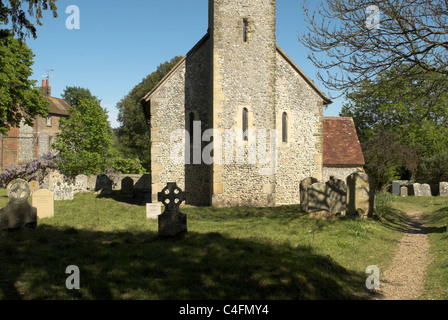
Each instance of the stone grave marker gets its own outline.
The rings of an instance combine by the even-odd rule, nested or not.
[[[64,175],[59,174],[55,174],[50,178],[50,183],[49,190],[53,192],[54,194],[54,201],[74,200],[74,193],[75,187],[73,183],[69,181],[66,181],[66,179]]]
[[[96,182],[95,189],[95,191],[99,192],[102,194],[107,194],[105,195],[112,194],[113,188],[113,182],[107,175],[103,174],[99,175],[98,175]]]
[[[82,193],[87,192],[89,188],[88,187],[88,183],[89,177],[85,175],[77,175],[75,179],[75,192]]]
[[[393,182],[392,183],[392,194],[395,196],[399,196],[401,191],[401,189],[400,191],[401,186],[400,182],[395,181]]]
[[[121,194],[126,197],[133,197],[134,195],[134,180],[130,177],[125,177],[121,182]]]
[[[166,187],[158,194],[158,201],[163,203],[165,207],[165,210],[162,214],[158,216],[158,221],[159,227],[158,232],[159,236],[164,237],[171,237],[181,235],[187,233],[187,219],[186,214],[182,213],[179,208],[182,202],[186,200],[185,197],[185,193],[178,187],[176,183],[168,183]]]
[[[45,189],[41,189],[37,191],[32,195],[32,205],[37,208],[37,215],[39,219],[46,218],[50,218],[54,217],[54,196],[53,192],[50,191]]]
[[[429,184],[422,184],[421,187],[421,196],[426,197],[430,197],[432,196],[431,187]]]
[[[443,197],[448,197],[448,182],[441,182],[439,186],[440,190],[440,196]]]
[[[407,187],[403,186],[404,187],[401,187],[400,193],[401,197],[407,197],[409,193],[409,191]]]
[[[158,219],[158,218],[161,214],[161,204],[155,204],[147,203],[146,206],[146,213],[147,219]]]
[[[357,215],[362,218],[366,218],[372,216],[374,212],[374,191],[373,182],[371,178],[365,173],[357,172],[352,174],[347,177],[347,181],[348,193],[347,192],[348,199],[347,214],[352,215]]]
[[[308,190],[308,211],[306,212],[321,211],[329,211],[329,200],[327,195],[328,191],[327,185],[323,183],[318,182],[311,185]]]
[[[318,180],[312,177],[310,177],[301,181],[300,186],[300,207],[301,211],[305,212],[309,212],[308,194],[308,190],[311,186],[312,185],[319,182]]]
[[[0,209],[0,229],[7,229],[11,230],[16,229],[35,229],[37,226],[37,208],[33,207],[29,204],[28,199],[31,194],[31,191],[28,183],[20,178],[11,182],[7,187],[7,194],[10,201],[8,205],[4,208]]]
[[[422,191],[421,184],[417,183],[415,183],[414,182],[413,187],[414,196],[422,196]]]
[[[345,215],[347,207],[347,187],[346,183],[342,180],[336,178],[332,178],[326,183],[327,187],[327,194],[329,207],[329,211],[333,214],[338,214]]]

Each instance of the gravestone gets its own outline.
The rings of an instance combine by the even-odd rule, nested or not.
[[[100,192],[102,194],[112,194],[113,186],[113,182],[108,176],[104,174],[101,174],[97,176],[95,190],[96,191]]]
[[[74,190],[75,188],[73,183],[67,180],[65,176],[61,174],[57,173],[55,173],[50,176],[49,187],[48,189],[54,193],[54,201],[74,200]]]
[[[182,202],[186,200],[185,197],[185,193],[178,187],[176,183],[168,183],[166,187],[158,194],[158,201],[163,203],[165,207],[165,211],[160,215],[158,217],[158,221],[159,227],[158,232],[159,236],[164,237],[171,237],[181,235],[187,233],[187,218],[185,214],[180,211],[180,206]]]
[[[308,189],[308,210],[305,212],[326,211],[330,211],[329,199],[327,195],[328,189],[326,184],[318,182],[311,185]]]
[[[441,182],[439,187],[440,189],[440,196],[443,197],[448,197],[448,182]]]
[[[365,173],[361,172],[357,172],[352,174],[347,177],[348,198],[347,213],[349,215],[356,215],[362,218],[366,218],[372,216],[374,212],[374,191],[373,182],[371,178]]]
[[[422,191],[421,184],[417,183],[415,183],[411,186],[413,186],[413,190],[414,196],[422,196]]]
[[[32,205],[37,208],[37,215],[39,219],[46,218],[50,218],[54,217],[54,196],[53,192],[50,191],[45,189],[41,189],[37,191],[32,195]]]
[[[147,203],[146,206],[146,213],[147,219],[158,219],[158,218],[161,214],[161,204],[155,204]]]
[[[308,190],[310,186],[314,184],[319,182],[317,179],[310,177],[301,181],[300,186],[300,207],[301,211],[305,212],[309,212],[308,197]]]
[[[32,194],[36,191],[40,189],[40,186],[38,181],[31,181],[30,180],[29,185],[31,191],[31,195]]]
[[[121,194],[126,197],[133,197],[134,195],[134,180],[130,177],[125,177],[121,182]]]
[[[422,184],[421,187],[421,196],[426,197],[432,197],[431,186],[428,184]]]
[[[85,175],[79,175],[75,177],[75,192],[80,193],[88,192],[89,190],[88,185],[88,181],[89,177]]]
[[[401,191],[401,189],[400,191],[401,186],[400,182],[395,181],[393,182],[392,183],[392,194],[395,196],[399,196]]]
[[[7,194],[10,201],[8,205],[4,208],[0,209],[0,229],[6,230],[7,229],[11,230],[18,229],[35,229],[37,226],[37,209],[29,204],[28,199],[31,194],[31,191],[28,183],[20,178],[11,182],[7,187]]]
[[[336,178],[332,178],[326,183],[327,187],[327,195],[329,207],[329,211],[333,214],[338,214],[345,215],[347,208],[347,187],[346,183],[342,180]]]
[[[407,197],[409,193],[408,188],[404,186],[402,188],[401,186],[400,193],[401,197]]]

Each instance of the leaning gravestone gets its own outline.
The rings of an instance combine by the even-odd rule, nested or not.
[[[319,182],[317,179],[310,177],[301,181],[300,186],[300,207],[301,211],[305,212],[309,212],[308,194],[308,190],[311,186],[312,185]]]
[[[46,218],[50,218],[54,217],[54,196],[53,192],[50,191],[45,189],[41,189],[37,191],[32,195],[32,205],[37,208],[37,214],[39,219]]]
[[[448,197],[448,182],[441,182],[439,187],[440,189],[440,196],[443,197]]]
[[[159,227],[158,232],[159,236],[164,237],[171,237],[181,235],[187,233],[187,218],[185,214],[180,211],[180,206],[182,202],[186,200],[185,197],[185,193],[178,187],[176,183],[168,183],[166,187],[158,194],[158,201],[163,203],[165,207],[165,211],[160,215],[158,217],[158,223]]]
[[[357,215],[362,218],[366,218],[372,216],[374,212],[374,191],[373,182],[371,178],[365,173],[357,172],[352,174],[347,177],[348,196],[348,200],[347,215]]]
[[[0,229],[7,229],[11,230],[18,229],[35,229],[37,226],[37,209],[29,204],[28,199],[31,194],[30,188],[27,182],[20,179],[18,179],[11,182],[7,187],[7,194],[10,200],[9,204],[4,208],[0,209]]]

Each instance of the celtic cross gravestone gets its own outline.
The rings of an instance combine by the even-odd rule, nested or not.
[[[183,201],[185,201],[185,193],[178,187],[176,183],[168,183],[166,187],[158,194],[158,201],[163,203],[165,207],[165,211],[158,217],[159,228],[158,232],[159,236],[164,237],[169,237],[181,235],[187,233],[187,218],[185,214],[180,211],[180,206]]]

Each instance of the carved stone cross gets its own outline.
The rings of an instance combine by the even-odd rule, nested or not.
[[[165,237],[168,236],[175,236],[187,233],[187,226],[186,215],[180,211],[179,207],[184,200],[185,202],[185,193],[178,187],[176,183],[168,183],[166,187],[158,194],[158,201],[161,202],[165,205],[165,210],[159,217],[159,236]]]

